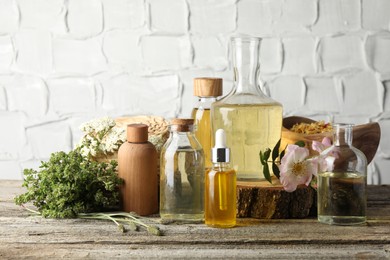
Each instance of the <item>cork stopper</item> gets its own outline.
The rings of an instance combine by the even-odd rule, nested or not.
[[[127,141],[133,143],[144,143],[148,141],[148,126],[144,124],[129,124],[127,127]]]
[[[193,128],[194,123],[194,119],[193,119],[175,118],[170,121],[170,124],[174,130],[181,132],[188,132],[192,130]]]
[[[203,97],[217,97],[222,95],[222,78],[195,78],[194,81],[194,96]]]

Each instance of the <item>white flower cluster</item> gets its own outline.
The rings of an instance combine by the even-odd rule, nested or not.
[[[95,157],[108,154],[113,153],[118,150],[121,144],[126,141],[126,133],[124,129],[117,127],[114,119],[108,117],[104,117],[106,118],[95,119],[81,125],[80,128],[85,134],[77,146],[81,149],[82,155],[88,157]]]
[[[149,135],[148,141],[152,143],[156,148],[156,150],[160,153],[161,150],[166,140],[167,139],[165,139],[160,135]]]

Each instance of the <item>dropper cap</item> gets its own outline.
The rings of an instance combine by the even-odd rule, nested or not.
[[[213,163],[224,162],[230,162],[230,149],[226,147],[226,138],[225,131],[222,129],[218,129],[215,134],[215,145],[212,149],[212,161]]]

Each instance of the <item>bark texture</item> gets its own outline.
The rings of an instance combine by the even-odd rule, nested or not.
[[[267,181],[251,182],[237,182],[237,217],[247,217],[263,219],[278,219],[299,218],[303,218],[316,215],[316,192],[313,188],[302,185],[298,187],[296,191],[292,192],[286,192],[276,178],[273,178],[273,184],[271,184]]]

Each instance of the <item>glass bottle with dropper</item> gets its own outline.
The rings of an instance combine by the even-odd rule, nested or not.
[[[195,131],[195,135],[197,139],[201,145],[204,151],[205,157],[205,165],[206,169],[211,168],[212,164],[211,159],[212,137],[211,125],[210,112],[211,104],[216,101],[217,101],[217,97],[222,95],[222,78],[194,78],[194,87],[193,91],[194,95],[199,98],[197,103],[192,111],[192,117],[195,121],[196,130]]]
[[[234,227],[236,224],[236,172],[230,167],[230,149],[226,147],[226,137],[223,129],[217,129],[215,137],[215,146],[212,150],[212,155],[213,167],[206,172],[205,185],[205,224],[213,227],[224,228]]]

